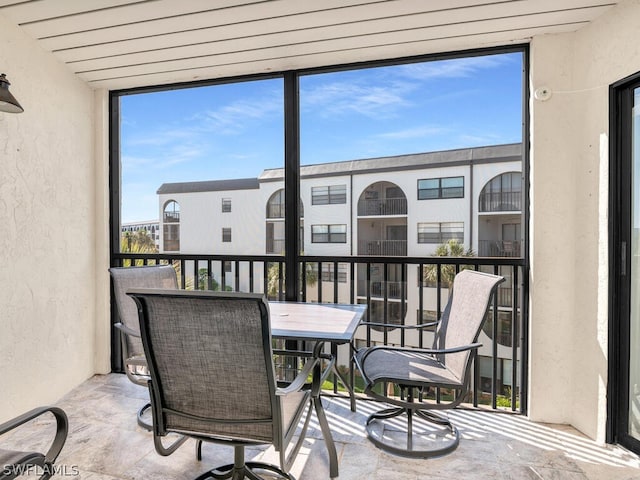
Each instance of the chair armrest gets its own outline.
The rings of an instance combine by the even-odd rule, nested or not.
[[[474,350],[479,348],[484,344],[480,343],[475,343],[471,344],[452,348],[438,349],[424,348],[420,350],[426,353],[433,354],[444,354],[457,353],[470,350]]]
[[[141,336],[139,332],[137,332],[123,324],[119,322],[114,324],[114,328],[115,327],[123,333],[134,337],[141,338]]]
[[[129,366],[133,366],[148,367],[148,363],[145,357],[143,356],[133,356],[125,359],[125,363]]]
[[[68,420],[67,416],[63,410],[57,407],[38,407],[0,425],[0,435],[8,432],[48,412],[52,413],[56,420],[56,433],[54,439],[45,456],[45,461],[52,464],[58,456],[62,449],[66,440],[68,432]]]
[[[441,349],[421,348],[401,347],[385,346],[365,347],[365,351],[360,360],[363,365],[367,356],[372,352],[377,350],[396,351],[400,352],[417,353],[432,355],[436,355],[456,353],[477,349],[482,346],[482,343],[474,343],[472,344],[450,348]]]
[[[276,389],[276,395],[286,395],[290,393],[296,392],[302,389],[308,382],[307,380],[310,374],[312,374],[314,368],[319,361],[319,358],[313,358],[305,362],[304,366],[298,373],[295,379],[286,386],[288,387],[281,387]]]

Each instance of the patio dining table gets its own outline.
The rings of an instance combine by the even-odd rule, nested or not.
[[[323,358],[322,353],[325,342],[335,345],[349,343],[353,338],[356,330],[366,311],[366,305],[342,304],[327,304],[292,302],[269,302],[272,338],[277,339],[310,342],[314,342],[309,354],[315,358]],[[322,369],[319,363],[314,371],[314,382],[318,390],[313,396],[313,403],[322,431],[329,455],[330,465],[330,475],[332,479],[338,476],[338,466],[336,450],[321,401],[319,389],[325,378],[332,372],[336,374],[349,392],[353,411],[355,398],[352,385],[344,377],[336,367],[336,357],[332,355],[327,358],[327,365]]]

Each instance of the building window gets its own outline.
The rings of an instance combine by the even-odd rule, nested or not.
[[[232,237],[231,228],[222,228],[222,241],[223,243],[227,243],[232,241]]]
[[[164,208],[163,215],[163,219],[164,223],[178,223],[180,220],[180,208],[178,203],[172,200],[167,202]]]
[[[230,261],[225,261],[223,262],[224,266],[224,269],[225,273],[229,273],[232,272],[232,262]]]
[[[222,201],[222,212],[225,213],[231,212],[231,199],[229,198],[223,198]]]
[[[346,185],[333,185],[331,186],[324,186],[312,187],[312,205],[341,204],[346,204]]]
[[[280,189],[273,194],[268,201],[267,208],[266,217],[270,219],[277,218],[284,218],[285,212],[285,202],[284,189]]]
[[[347,228],[346,225],[311,225],[312,233],[312,243],[346,243],[346,232]]]
[[[423,179],[418,180],[418,200],[435,199],[460,198],[464,198],[464,177],[447,177],[443,178]]]
[[[165,205],[163,212],[163,251],[180,251],[180,206],[176,201],[170,200]]]
[[[479,212],[487,212],[520,211],[522,202],[522,176],[521,172],[508,172],[495,177],[487,183],[480,193],[479,202]]]
[[[163,226],[163,246],[164,251],[180,251],[180,245],[179,224],[167,224]]]
[[[444,222],[442,223],[418,223],[418,243],[442,244],[447,242],[450,240],[455,240],[462,244],[464,240],[464,222]]]

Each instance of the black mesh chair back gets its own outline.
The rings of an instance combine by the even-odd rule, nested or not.
[[[175,268],[170,265],[160,265],[158,266],[123,267],[110,268],[115,303],[114,307],[117,313],[119,322],[114,325],[119,330],[123,368],[127,376],[133,383],[146,387],[149,378],[147,364],[140,336],[138,314],[134,300],[127,295],[127,291],[137,288],[175,289],[179,288]],[[137,424],[147,430],[151,430],[150,403],[148,402],[137,411]]]
[[[239,478],[252,468],[267,469],[285,478],[291,478],[288,473],[293,457],[285,458],[285,451],[307,406],[306,422],[293,455],[297,453],[308,424],[311,408],[311,396],[308,390],[284,392],[277,389],[272,353],[269,309],[263,295],[228,292],[136,290],[129,292],[139,307],[140,328],[151,379],[149,383],[156,439],[173,432],[193,437],[198,440],[229,444],[236,447],[236,463],[215,469],[217,478],[225,478],[224,471]],[[244,446],[271,443],[281,455],[281,468],[244,462]]]
[[[434,338],[434,349],[454,349],[466,346],[476,342],[484,322],[491,297],[498,283],[503,280],[499,277],[469,270],[462,270],[454,279],[453,288],[446,308]],[[469,371],[470,361],[473,353],[471,349],[438,356],[450,372],[464,384]]]
[[[109,269],[113,282],[113,289],[116,309],[121,324],[138,335],[138,336],[122,334],[123,360],[125,367],[128,358],[140,357],[144,355],[142,344],[139,337],[139,330],[138,314],[135,302],[125,294],[129,290],[135,288],[178,289],[176,271],[172,265],[161,265],[159,266],[122,267],[114,267]],[[146,386],[146,378],[141,379],[134,375],[132,381]],[[131,373],[131,369],[127,369],[127,374]]]

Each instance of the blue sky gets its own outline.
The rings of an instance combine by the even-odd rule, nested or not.
[[[311,75],[300,78],[301,144],[301,165],[515,142],[521,141],[522,57],[521,53],[512,53]],[[122,222],[152,220],[158,217],[157,190],[161,183],[256,177],[266,168],[277,168],[283,166],[283,84],[280,78],[125,96],[121,100]]]

